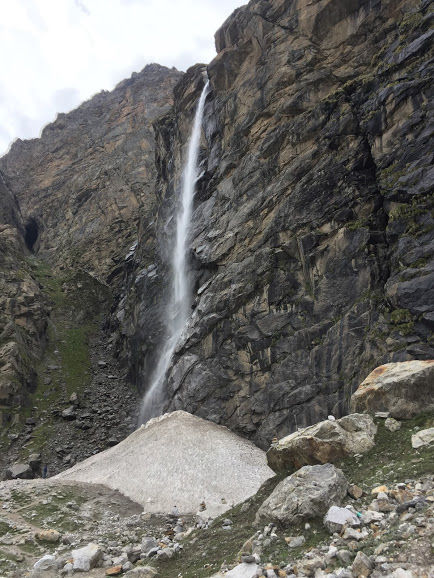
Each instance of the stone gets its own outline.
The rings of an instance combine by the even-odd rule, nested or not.
[[[143,537],[142,539],[141,546],[141,550],[146,556],[149,552],[156,547],[157,547],[158,544],[156,539],[152,537]]]
[[[388,491],[389,491],[387,486],[383,485],[375,487],[371,490],[371,494],[376,495],[380,494],[381,493],[386,493],[387,495]]]
[[[430,428],[421,430],[411,436],[411,442],[413,449],[417,449],[434,443],[434,428]]]
[[[401,427],[401,423],[393,418],[387,418],[385,421],[384,425],[389,431],[394,432],[398,431]]]
[[[54,569],[57,567],[56,560],[55,556],[49,555],[44,555],[43,557],[36,562],[32,567],[36,570],[43,571],[47,570]]]
[[[357,499],[361,498],[363,494],[363,489],[358,486],[354,484],[351,484],[348,489],[348,493],[352,498]]]
[[[258,574],[257,573],[260,568],[257,564],[253,563],[241,563],[236,566],[231,570],[225,574],[225,578],[256,578]]]
[[[378,511],[367,509],[369,510],[366,510],[362,511],[362,519],[365,524],[369,524],[373,522],[377,522],[381,521],[384,517],[384,513]]]
[[[348,550],[340,549],[342,550],[338,550],[337,555],[337,557],[344,565],[348,566],[353,558],[353,554]]]
[[[267,453],[267,460],[270,467],[277,472],[285,471],[291,472],[305,465],[332,463],[348,455],[365,453],[374,446],[374,437],[377,429],[371,417],[365,414],[352,414],[335,421],[326,420],[307,428],[301,429],[272,444]]]
[[[337,532],[341,532],[344,527],[347,526],[355,527],[360,525],[360,521],[356,515],[348,509],[336,506],[331,506],[327,512],[324,518],[323,522],[325,526],[331,534]]]
[[[122,565],[116,565],[118,566],[113,566],[111,567],[106,569],[105,572],[106,576],[115,576],[120,574],[123,572],[123,568]]]
[[[299,536],[285,537],[285,541],[287,542],[288,546],[289,549],[297,548],[303,545],[306,541],[305,537],[303,535]]]
[[[102,557],[102,550],[97,544],[93,543],[89,543],[88,545],[82,548],[72,551],[71,558],[72,556],[74,571],[87,572],[91,569],[97,566],[98,563]]]
[[[362,552],[358,551],[352,565],[352,569],[353,573],[357,578],[366,577],[372,573],[374,565],[368,556]]]
[[[53,529],[49,529],[47,530],[42,530],[39,532],[35,532],[35,536],[39,541],[51,543],[55,543],[59,542],[61,538],[61,534],[57,531]]]
[[[360,385],[351,398],[351,412],[365,412],[386,411],[390,412],[390,416],[396,419],[407,419],[426,411],[432,411],[434,407],[434,360],[415,360],[388,364],[376,368]]]
[[[321,517],[325,514],[331,505],[339,504],[346,495],[348,484],[342,471],[330,464],[305,466],[279,483],[271,494],[258,509],[255,522],[260,523],[272,521],[287,525]]]
[[[365,527],[361,531],[350,527],[346,527],[343,535],[343,539],[348,540],[353,540],[360,541],[364,539],[368,536],[368,532]]]
[[[63,576],[72,576],[73,574],[74,569],[73,568],[73,564],[69,562],[62,568],[62,569],[60,573]]]
[[[69,406],[69,407],[62,411],[61,415],[63,419],[68,420],[72,420],[76,419],[77,416],[76,411],[74,406]]]
[[[34,453],[29,456],[28,460],[28,464],[29,464],[33,471],[37,471],[40,469],[41,463],[41,454],[37,453]]]
[[[34,478],[34,473],[30,465],[25,463],[16,463],[6,469],[6,475],[7,479],[30,479]]]

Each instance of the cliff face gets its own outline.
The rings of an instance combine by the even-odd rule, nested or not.
[[[430,137],[432,74],[429,2],[403,1],[310,2],[294,1],[253,2],[235,12],[216,34],[217,57],[207,66],[212,89],[206,103],[203,166],[193,221],[191,262],[196,276],[196,294],[191,323],[176,354],[167,385],[168,409],[183,409],[224,424],[266,446],[272,438],[332,414],[345,414],[350,393],[372,368],[387,361],[433,357],[433,210]],[[129,361],[131,375],[139,385],[146,384],[154,359],[161,321],[159,302],[164,303],[166,271],[159,256],[154,264],[141,257],[151,237],[143,230],[136,257],[143,266],[130,280],[141,289],[132,291],[123,312],[123,349]],[[193,100],[197,99],[204,80],[196,67],[176,86],[174,111],[158,123],[157,157],[162,195],[161,215],[169,211],[180,182],[182,149],[189,136]],[[166,238],[167,218],[160,220],[157,238]],[[154,336],[142,348],[144,333]]]
[[[39,286],[35,281],[25,260],[24,226],[18,204],[15,197],[5,183],[3,176],[0,171],[0,427],[9,420],[3,415],[13,399],[19,404],[23,403],[27,395],[35,386],[35,377],[34,364],[43,351],[47,311]]]
[[[36,241],[39,254],[52,263],[84,268],[104,281],[112,280],[129,247],[135,240],[140,206],[147,220],[155,211],[155,177],[153,121],[171,108],[173,88],[183,73],[153,64],[121,83],[111,92],[101,92],[69,114],[59,114],[55,122],[45,127],[40,138],[28,141],[16,141],[8,154],[0,160],[0,167],[10,188],[16,195],[27,225],[35,222],[37,237]]]
[[[320,0],[255,0],[235,11],[216,34],[217,57],[207,67],[211,87],[206,102],[199,180],[192,226],[190,263],[195,281],[192,319],[175,354],[167,382],[167,410],[183,409],[225,425],[265,447],[274,435],[281,437],[298,427],[346,412],[350,394],[374,366],[383,362],[434,357],[434,223],[432,190],[432,61],[431,2],[424,0]],[[84,290],[82,281],[64,281],[64,271],[82,271],[108,285],[115,300],[98,300],[105,314],[106,342],[114,345],[118,363],[141,393],[148,387],[165,332],[164,313],[170,287],[170,249],[178,194],[194,110],[204,83],[205,65],[195,65],[185,75],[153,64],[109,93],[99,95],[45,129],[40,140],[16,143],[0,163],[7,201],[2,231],[12,231],[21,255],[28,258],[30,249],[52,264],[65,297],[51,317],[63,328],[68,304],[84,302],[79,316],[73,306],[66,325],[86,317],[94,302]],[[33,352],[43,351],[48,311],[29,316],[37,320]],[[79,418],[90,441],[96,435],[103,448],[106,435],[98,426],[91,429],[88,410]],[[111,389],[105,380],[86,383],[95,403]],[[41,288],[30,269],[30,289],[36,297]],[[72,385],[59,380],[59,389],[67,401]],[[14,278],[4,282],[17,293]],[[0,300],[1,313],[8,309]]]

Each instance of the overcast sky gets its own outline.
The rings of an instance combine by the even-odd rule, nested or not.
[[[214,33],[235,8],[247,2],[242,0],[0,0],[1,15],[0,26],[0,51],[2,58],[0,77],[0,155],[6,151],[11,142],[17,138],[36,138],[45,124],[53,120],[58,112],[67,112],[102,89],[110,90],[118,82],[152,62],[184,70],[196,62],[208,62],[215,56]]]

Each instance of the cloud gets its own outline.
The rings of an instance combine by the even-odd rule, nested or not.
[[[67,87],[55,91],[53,95],[53,104],[56,109],[56,112],[66,112],[79,105],[80,103],[80,95],[79,91],[75,88]]]
[[[74,0],[75,3],[80,10],[85,14],[89,16],[90,16],[90,12],[84,3],[80,0]]]
[[[213,34],[236,7],[243,4],[242,0],[154,0],[50,0],[15,0],[7,3],[0,25],[0,53],[8,56],[2,59],[0,123],[0,154],[4,152],[12,139],[38,136],[42,127],[54,119],[57,112],[66,112],[102,89],[111,90],[119,81],[152,62],[184,70],[197,62],[209,62],[215,54]]]

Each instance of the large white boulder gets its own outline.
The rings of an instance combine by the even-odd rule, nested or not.
[[[97,566],[102,556],[102,550],[98,545],[93,543],[89,543],[88,545],[82,548],[72,551],[72,560],[73,568],[74,572],[87,572],[91,569]]]
[[[413,360],[404,362],[391,363],[380,366],[373,370],[361,384],[351,398],[351,411],[364,413],[389,412],[391,417],[399,419],[408,419],[422,412],[434,410],[434,360]]]
[[[150,421],[116,446],[91,457],[59,475],[55,479],[104,484],[112,489],[116,489],[133,500],[143,505],[147,512],[170,513],[176,504],[180,514],[196,513],[203,500],[207,506],[203,514],[213,517],[222,513],[235,504],[239,503],[256,493],[263,482],[275,474],[267,465],[265,452],[249,441],[238,436],[226,428],[182,411],[176,411]]]
[[[225,574],[225,578],[256,578],[258,575],[259,566],[254,563],[241,563]]]
[[[434,442],[434,428],[429,428],[420,431],[413,435],[412,435],[411,439],[412,447],[416,449],[425,446],[429,445]]]

